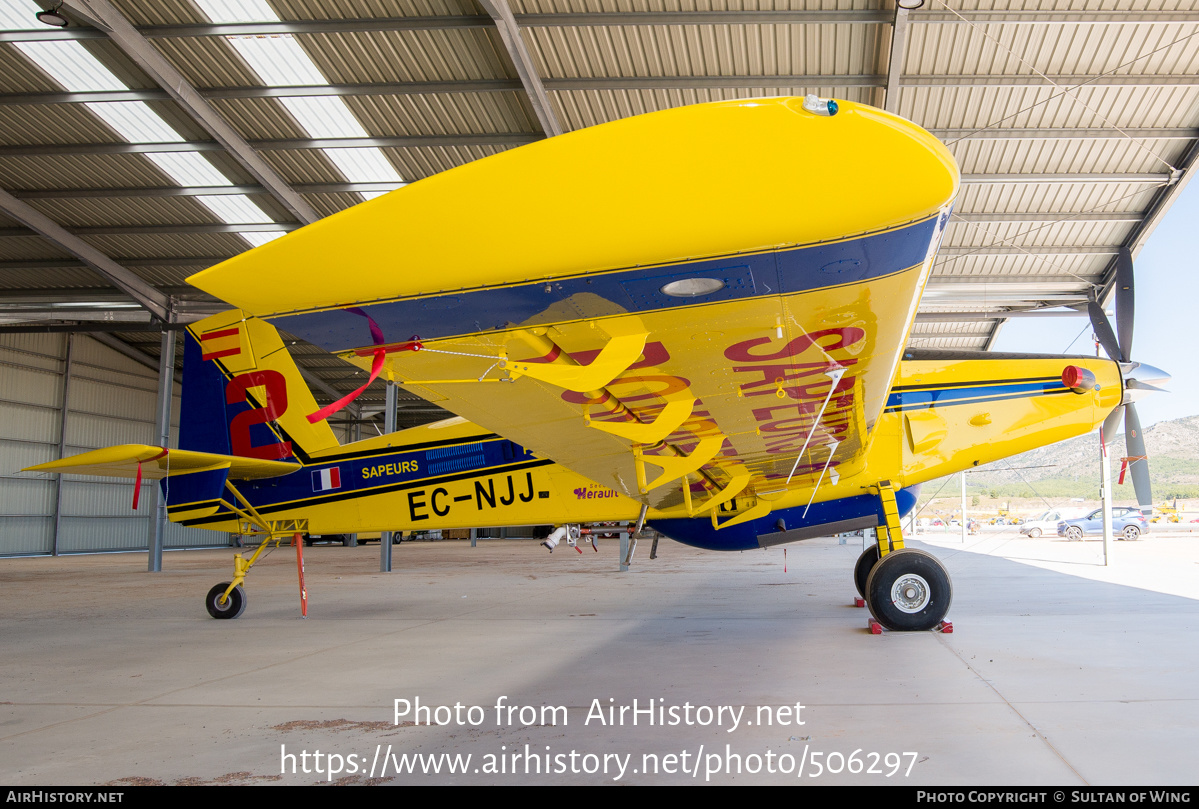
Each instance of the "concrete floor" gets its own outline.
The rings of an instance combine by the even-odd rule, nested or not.
[[[962,542],[951,536],[917,542],[944,560],[954,580],[953,634],[868,634],[865,610],[853,608],[850,573],[861,544],[819,539],[783,549],[739,554],[702,553],[664,540],[653,562],[644,543],[631,573],[616,573],[616,541],[580,555],[562,548],[551,556],[530,541],[407,543],[395,549],[396,573],[379,574],[377,547],[307,549],[310,618],[300,621],[293,551],[280,548],[251,572],[246,615],[235,621],[212,621],[201,606],[204,593],[231,570],[231,551],[169,552],[163,574],[146,574],[144,555],[0,559],[0,783],[15,785],[178,783],[654,783],[862,783],[922,785],[1167,785],[1195,783],[1199,706],[1193,682],[1199,666],[1199,535],[1163,535],[1114,546],[1114,567],[1099,567],[1102,543],[1020,539],[1011,529]],[[395,699],[431,706],[480,706],[462,725],[394,725]],[[678,706],[679,724],[600,724],[592,708],[630,705]],[[392,755],[471,755],[466,774],[396,774]],[[494,705],[500,699],[527,712],[497,719]],[[721,706],[745,707],[734,730],[728,712],[708,717]],[[565,707],[566,722],[542,717],[541,707]]]

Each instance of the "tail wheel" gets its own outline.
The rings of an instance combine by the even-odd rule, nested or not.
[[[224,603],[220,603],[221,597],[229,586],[229,582],[224,582],[214,586],[207,594],[205,605],[210,616],[217,619],[233,619],[238,617],[244,612],[247,601],[244,589],[239,585],[230,592]]]
[[[940,562],[930,554],[920,550],[904,548],[890,553],[878,561],[868,575],[864,595],[871,614],[886,628],[897,631],[922,631],[934,628],[945,618],[952,600],[952,586],[948,573]]]
[[[859,595],[865,597],[867,579],[874,566],[878,563],[880,556],[877,541],[861,553],[855,565],[854,572],[854,582]]]
[[[1083,532],[1081,528],[1077,526],[1068,526],[1064,535],[1071,541],[1078,541],[1083,539]]]
[[[1125,540],[1133,541],[1138,539],[1141,532],[1137,526],[1131,525],[1124,527],[1122,535]]]

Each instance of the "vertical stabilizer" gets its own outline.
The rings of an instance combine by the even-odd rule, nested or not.
[[[319,408],[275,328],[236,309],[188,325],[186,334],[179,448],[272,460],[296,459],[306,464],[314,452],[338,446],[338,442],[326,420],[309,423],[306,416]]]

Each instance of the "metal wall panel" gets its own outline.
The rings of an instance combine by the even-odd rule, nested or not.
[[[51,334],[0,334],[0,447],[0,554],[27,554],[50,553],[53,544],[55,481],[53,476],[36,476],[18,473],[19,468],[56,458],[59,439],[63,364],[66,336]]]
[[[31,517],[0,515],[0,556],[21,555],[48,554],[53,539],[54,525],[53,517],[45,517],[37,516]]]
[[[63,376],[66,353],[66,335],[13,334],[0,337],[0,481],[0,555],[52,553],[55,547],[55,520],[57,476],[17,473],[22,468],[57,458],[60,434]],[[64,454],[69,455],[119,443],[154,443],[157,372],[80,333],[73,338]],[[148,544],[154,481],[143,481],[138,511],[132,511],[133,481],[68,475],[62,480],[57,552],[144,550]],[[166,534],[166,547],[225,546],[228,535],[171,525]],[[180,384],[173,401],[172,436],[177,435]]]

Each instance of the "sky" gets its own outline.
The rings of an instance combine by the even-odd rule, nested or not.
[[[1154,366],[1172,374],[1172,381],[1160,386],[1171,392],[1152,394],[1138,401],[1136,407],[1143,427],[1162,421],[1199,414],[1199,352],[1193,343],[1193,327],[1199,320],[1199,181],[1186,187],[1149,238],[1135,262],[1135,315],[1131,358]],[[994,351],[1087,354],[1094,350],[1087,318],[1014,318],[1004,325],[994,345]]]

